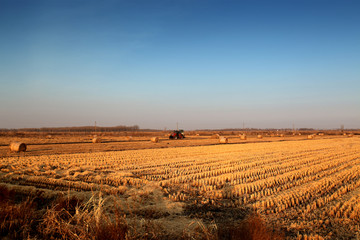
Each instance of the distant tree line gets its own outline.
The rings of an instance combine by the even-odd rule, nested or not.
[[[120,125],[122,126],[109,127],[91,126],[71,127],[56,127],[50,128],[46,127],[42,128],[29,128],[9,129],[0,129],[0,132],[5,132],[12,131],[19,132],[23,131],[30,132],[96,132],[111,132],[132,131],[139,131],[140,129],[138,125],[130,126],[124,126]]]
[[[278,129],[272,128],[226,128],[222,129],[197,129],[193,131],[290,131],[293,129],[287,128]]]

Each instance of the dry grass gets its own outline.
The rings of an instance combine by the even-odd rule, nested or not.
[[[48,209],[45,214],[43,220],[38,229],[40,236],[45,239],[106,239],[125,239],[128,232],[128,225],[123,215],[119,211],[115,211],[113,218],[112,218],[102,210],[104,201],[101,197],[97,198],[91,198],[88,202],[83,203],[78,199],[74,197],[70,198],[62,198],[55,203],[52,208]]]
[[[245,221],[227,226],[212,224],[206,224],[199,219],[192,220],[192,222],[184,227],[181,234],[177,233],[170,233],[164,229],[168,226],[152,219],[152,213],[146,213],[140,219],[133,213],[129,214],[115,201],[112,205],[112,212],[107,208],[105,203],[110,200],[103,198],[101,193],[92,195],[90,199],[86,201],[70,195],[60,197],[54,200],[46,209],[38,208],[34,200],[28,197],[22,199],[18,199],[19,203],[15,203],[13,199],[17,198],[16,193],[6,187],[0,186],[0,237],[10,239],[91,239],[95,240],[116,239],[152,239],[157,240],[170,239],[203,239],[210,240],[233,239],[282,239],[280,236],[273,233],[267,228],[260,216],[250,217]],[[143,197],[149,198],[145,193],[143,193]]]
[[[15,203],[15,193],[0,185],[0,237],[7,237],[11,239],[25,239],[29,237],[33,232],[36,227],[36,221],[37,217],[36,212],[36,204],[29,198],[27,198],[23,201],[18,202],[20,203]]]

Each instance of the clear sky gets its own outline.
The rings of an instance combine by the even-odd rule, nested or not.
[[[245,127],[262,128],[290,128],[294,127],[331,128],[360,128],[360,1],[302,0],[266,1],[250,0],[246,1],[178,0],[151,1],[147,0],[107,0],[103,1],[87,0],[0,0],[0,128],[47,127],[93,125],[96,120],[98,126],[138,125],[142,128],[171,129],[176,127],[176,121],[182,129],[227,128],[242,128],[244,121]]]

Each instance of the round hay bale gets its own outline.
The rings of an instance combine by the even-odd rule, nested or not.
[[[315,137],[312,135],[308,135],[307,138],[309,139],[313,139]]]
[[[46,137],[47,139],[51,139],[52,137],[52,135],[47,135]]]
[[[284,134],[280,134],[280,137],[284,137]]]
[[[219,139],[220,137],[220,135],[218,134],[213,134],[211,137],[211,139]]]
[[[244,134],[242,135],[240,135],[240,139],[242,140],[246,140],[247,138],[248,137]]]
[[[159,138],[157,137],[152,137],[151,140],[151,142],[158,143],[159,142]]]
[[[200,136],[201,135],[197,133],[196,136]]]
[[[21,142],[14,142],[10,143],[10,150],[14,152],[25,152],[27,148],[26,144]]]
[[[94,137],[92,140],[93,143],[101,143],[101,139],[98,137]]]
[[[126,139],[128,141],[132,141],[133,139],[133,137],[131,136],[127,136]]]
[[[257,135],[258,140],[259,139],[262,139],[264,137],[261,135]]]
[[[220,137],[219,139],[219,143],[223,144],[228,143],[228,138],[224,137]]]

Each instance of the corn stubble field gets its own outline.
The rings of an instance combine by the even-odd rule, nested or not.
[[[19,199],[10,203],[14,217],[1,216],[1,234],[6,237],[6,231],[27,218],[16,219],[16,213],[31,208],[29,220],[36,215],[39,220],[35,222],[21,222],[22,226],[28,224],[28,228],[8,236],[19,238],[56,238],[77,239],[82,238],[103,239],[107,238],[128,239],[251,239],[360,239],[360,136],[347,137],[340,136],[331,138],[299,139],[295,141],[282,141],[258,142],[243,144],[219,144],[202,146],[175,147],[102,152],[59,154],[20,154],[16,156],[3,154],[0,160],[0,184],[2,208],[10,207],[3,202],[10,198]],[[182,140],[178,140],[176,144],[181,144]]]

